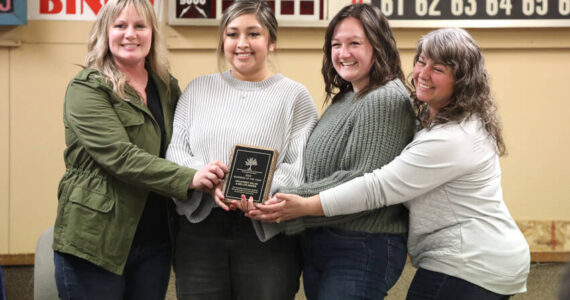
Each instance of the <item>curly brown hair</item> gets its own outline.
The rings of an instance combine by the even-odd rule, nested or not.
[[[331,56],[332,48],[331,43],[335,28],[340,22],[346,18],[351,17],[360,21],[364,29],[365,34],[373,49],[373,63],[369,74],[370,78],[369,84],[363,89],[356,94],[357,98],[364,96],[369,92],[391,80],[398,78],[403,82],[405,82],[404,74],[401,68],[401,62],[394,37],[388,21],[379,8],[368,4],[354,4],[346,6],[340,10],[330,22],[325,33],[325,40],[323,48],[324,53],[323,58],[322,72],[325,84],[325,91],[326,93],[325,104],[331,99],[333,103],[340,96],[348,91],[352,91],[352,84],[341,77],[334,68]]]
[[[424,128],[430,128],[435,125],[451,122],[459,122],[474,115],[478,116],[482,120],[485,129],[495,140],[499,155],[505,155],[506,147],[502,135],[502,129],[495,102],[491,95],[489,83],[489,76],[485,67],[483,55],[478,45],[468,32],[459,28],[444,28],[427,33],[419,39],[414,60],[414,66],[422,54],[437,63],[451,67],[454,72],[455,81],[450,102],[439,110],[431,120],[427,111],[427,104],[417,99],[415,92],[412,92],[412,101],[415,113]]]

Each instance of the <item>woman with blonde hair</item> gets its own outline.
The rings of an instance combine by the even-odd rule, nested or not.
[[[169,74],[153,8],[148,0],[111,0],[100,10],[91,32],[85,66],[68,85],[64,105],[64,118],[66,145],[64,156],[66,171],[60,182],[58,193],[59,202],[53,242],[56,281],[60,299],[164,299],[170,275],[172,240],[169,232],[170,196],[187,201],[189,190],[202,189],[209,190],[219,183],[227,169],[219,162],[213,162],[198,171],[163,159],[172,133],[172,123],[175,106],[180,93],[176,80]]]
[[[261,211],[251,212],[259,219],[273,220],[277,218],[284,220],[307,215],[332,216],[355,213],[403,203],[410,209],[410,230],[408,236],[408,249],[412,264],[418,268],[408,292],[407,300],[424,299],[508,299],[512,294],[525,292],[530,260],[529,246],[510,214],[503,200],[499,156],[506,152],[495,104],[490,92],[488,77],[481,51],[474,40],[464,29],[448,28],[430,32],[419,40],[414,60],[413,81],[415,92],[413,99],[416,114],[421,124],[421,129],[400,155],[387,165],[341,185],[322,191],[317,195],[305,199],[295,195],[276,194],[282,202],[258,206]]]

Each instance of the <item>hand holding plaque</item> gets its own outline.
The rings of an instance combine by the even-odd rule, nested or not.
[[[232,200],[241,200],[241,195],[244,194],[246,198],[253,197],[255,203],[262,203],[269,199],[269,193],[278,155],[278,150],[254,146],[244,145],[234,145],[230,160],[229,171],[224,182],[223,189],[225,200],[228,204]]]

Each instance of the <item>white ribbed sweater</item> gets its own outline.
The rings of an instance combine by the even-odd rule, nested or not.
[[[271,194],[284,186],[297,186],[304,181],[303,153],[307,140],[318,118],[316,108],[310,95],[304,86],[279,74],[260,82],[248,82],[235,79],[228,71],[196,78],[187,86],[178,103],[175,114],[173,136],[165,158],[180,164],[197,169],[214,160],[220,160],[228,165],[232,147],[236,144],[246,144],[276,149],[279,153],[278,160],[271,187]],[[190,222],[197,223],[205,219],[216,205],[210,195],[197,191],[193,191],[192,199],[188,202],[176,201],[178,213],[187,217]],[[279,229],[274,224],[253,222],[256,232],[261,241],[266,241],[278,233]]]
[[[449,123],[435,126],[430,130],[422,129],[399,156],[382,168],[320,193],[321,201],[326,216],[349,214],[404,202],[410,211],[410,220],[408,240],[408,249],[412,262],[415,266],[461,278],[496,293],[507,295],[526,291],[526,282],[529,271],[530,256],[528,244],[510,214],[503,200],[501,184],[501,171],[494,141],[485,130],[480,119],[476,116],[458,123]]]

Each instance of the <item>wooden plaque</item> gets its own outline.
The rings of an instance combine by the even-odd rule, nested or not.
[[[241,195],[244,194],[248,200],[251,195],[256,203],[262,203],[269,199],[269,194],[277,160],[278,154],[278,150],[254,146],[237,144],[233,148],[230,160],[229,172],[226,176],[223,187],[224,195],[227,202],[234,200],[241,200]]]

